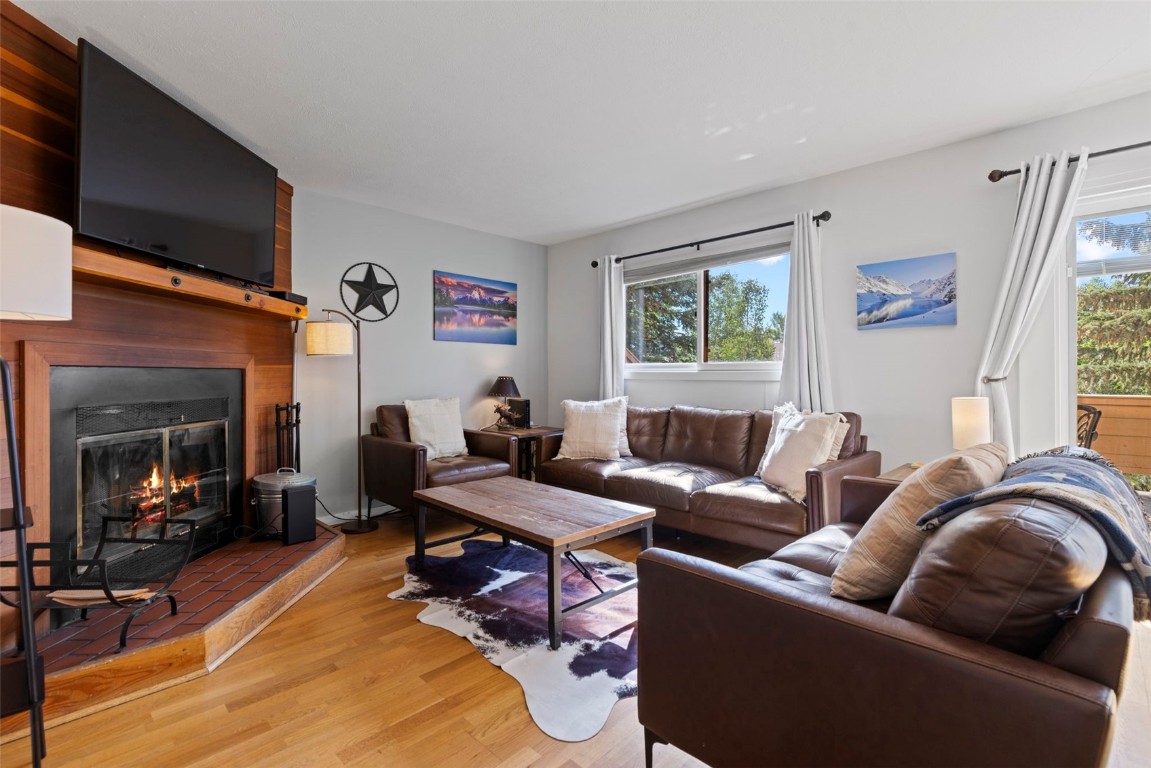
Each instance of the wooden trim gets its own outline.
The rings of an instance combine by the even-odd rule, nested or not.
[[[250,501],[250,479],[256,474],[255,359],[251,354],[185,349],[151,349],[142,360],[139,348],[41,341],[23,341],[22,402],[25,434],[47,436],[50,431],[50,367],[56,366],[179,368],[217,368],[242,370],[243,412],[243,492],[242,511],[247,509]],[[25,440],[24,467],[26,505],[42,520],[49,519],[51,480],[49,439]]]
[[[78,46],[9,0],[0,0],[0,16],[10,19],[14,23],[48,45],[74,60],[78,57]]]

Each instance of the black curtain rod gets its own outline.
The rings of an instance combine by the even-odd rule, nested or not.
[[[1139,143],[1091,153],[1092,158],[1104,156],[1147,147],[1151,146],[1151,140]],[[1017,169],[1005,171],[996,169],[991,171],[988,175],[988,179],[992,182],[997,182],[1007,176],[1019,174],[1021,171]],[[1075,163],[1080,159],[1080,155],[1074,155],[1069,158],[1069,162]]]
[[[615,258],[616,264],[626,260],[643,256],[658,254],[684,248],[694,247],[698,249],[701,245],[781,228],[794,225],[793,220],[772,225],[697,241]],[[832,214],[827,210],[813,217],[818,227],[820,222],[826,222],[830,220]],[[594,268],[599,266],[598,260],[593,260],[590,265]]]

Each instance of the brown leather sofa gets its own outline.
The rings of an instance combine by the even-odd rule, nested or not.
[[[365,493],[368,497],[368,516],[374,499],[409,513],[414,511],[413,491],[506,475],[517,476],[518,448],[516,437],[508,434],[470,429],[463,429],[468,455],[427,459],[427,447],[411,441],[407,411],[403,403],[377,406],[376,421],[370,426],[371,434],[361,436]]]
[[[847,475],[875,477],[880,471],[881,453],[868,450],[859,414],[844,412],[850,426],[838,459],[807,469],[805,504],[800,504],[763,483],[754,474],[764,453],[772,421],[772,411],[721,410],[678,405],[671,408],[627,407],[627,435],[632,456],[614,460],[582,459],[555,459],[563,438],[547,437],[540,442],[541,459],[537,479],[541,482],[609,498],[655,507],[657,524],[772,551],[838,519],[840,479]]]
[[[652,548],[639,557],[638,709],[647,744],[647,765],[651,768],[653,743],[670,743],[713,766],[1100,766],[1105,765],[1132,631],[1133,598],[1130,580],[1097,549],[1097,577],[1069,615],[1053,616],[1042,645],[1026,655],[892,614],[904,591],[891,600],[857,603],[831,597],[831,575],[852,537],[896,482],[848,477],[844,482],[842,520],[761,560],[736,569],[682,554]],[[1046,503],[1022,498],[985,507],[995,521],[1034,514]],[[994,582],[1014,579],[1024,601],[1050,587],[1001,568],[991,576]],[[968,608],[990,613],[1006,589],[984,591]],[[1074,535],[1092,535],[1103,541],[1088,525]],[[940,556],[924,547],[918,558]]]

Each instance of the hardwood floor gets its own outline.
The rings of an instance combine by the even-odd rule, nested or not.
[[[212,674],[48,730],[46,767],[145,766],[152,768],[330,766],[550,766],[557,768],[643,765],[643,739],[634,698],[618,703],[602,733],[582,743],[563,743],[543,735],[528,716],[519,684],[478,655],[466,640],[416,621],[421,604],[390,600],[385,596],[399,585],[412,547],[409,518],[384,519],[378,532],[348,537],[343,565]],[[1135,768],[1151,751],[1148,683],[1150,632],[1141,632],[1129,676],[1110,765],[1114,768]],[[675,541],[657,535],[657,545],[698,553],[736,565],[758,556],[755,550],[693,537]],[[5,768],[30,765],[27,738],[3,744],[0,761]],[[602,542],[601,550],[632,560],[640,547],[637,533]],[[656,746],[657,768],[702,765],[672,747]],[[464,528],[441,518],[428,523],[438,536]]]

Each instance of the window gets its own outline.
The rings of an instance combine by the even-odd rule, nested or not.
[[[768,249],[757,249],[685,262],[637,269],[626,273],[627,362],[633,364],[692,366],[702,369],[709,367],[759,367],[782,358],[790,258],[785,246]]]

